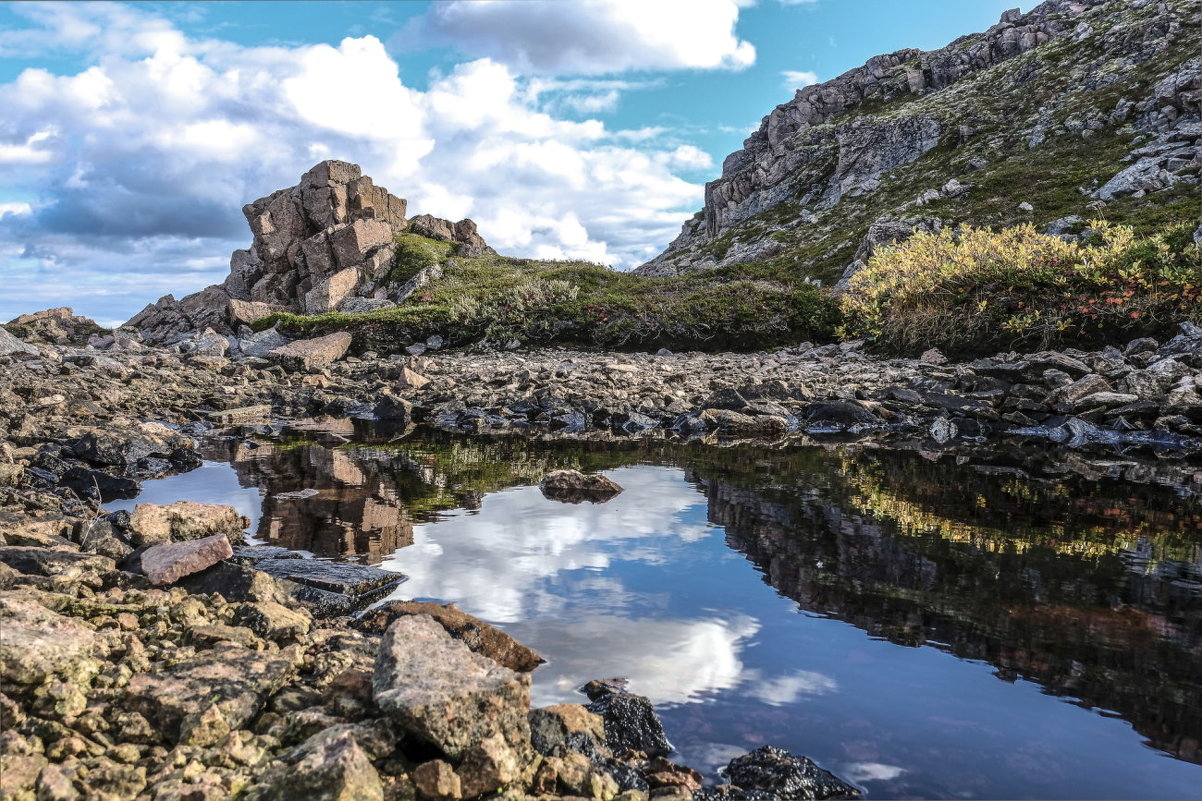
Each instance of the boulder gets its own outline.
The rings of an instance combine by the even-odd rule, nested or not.
[[[487,657],[501,665],[517,672],[530,672],[545,661],[537,652],[522,644],[503,631],[461,610],[454,604],[440,604],[436,602],[407,601],[390,603],[372,610],[359,619],[359,626],[362,630],[378,634],[383,634],[392,621],[409,615],[426,615],[438,622],[451,636],[467,645],[472,651]]]
[[[782,749],[767,744],[741,757],[731,760],[726,769],[727,776],[733,785],[743,790],[753,790],[771,794],[782,801],[801,801],[811,799],[857,798],[862,794],[859,789],[818,766],[806,757],[793,755]]]
[[[212,536],[183,542],[168,542],[151,546],[141,554],[141,568],[153,585],[170,584],[185,576],[201,571],[233,555],[232,548],[226,534],[217,534]]]
[[[622,492],[623,488],[615,482],[602,475],[587,475],[575,470],[558,470],[545,475],[538,486],[546,498],[558,501],[576,504],[585,501],[596,503],[608,501]]]
[[[230,506],[183,501],[179,501],[168,505],[138,504],[130,516],[129,527],[131,540],[136,546],[207,538],[217,534],[224,536],[232,543],[240,542],[244,531],[249,525],[249,520]]]
[[[674,748],[667,739],[661,722],[648,698],[630,693],[625,690],[625,679],[590,681],[583,689],[591,702],[585,709],[603,718],[606,744],[616,753],[624,751],[640,751],[650,756],[662,756],[671,752]]]
[[[547,756],[560,756],[566,751],[574,751],[594,759],[606,753],[605,726],[604,718],[577,704],[558,704],[531,710],[529,717],[532,746],[540,753]]]
[[[508,669],[471,651],[466,644],[453,638],[436,620],[424,615],[404,616],[390,624],[380,645],[373,677],[373,696],[376,704],[406,730],[434,745],[454,761],[462,760],[475,748],[494,736],[513,749],[529,741],[529,676]]]
[[[84,682],[98,671],[99,663],[93,658],[98,646],[97,634],[90,627],[79,621],[48,610],[31,597],[10,591],[0,595],[0,664],[0,677],[8,690],[9,683],[38,686],[52,677]]]
[[[37,358],[42,354],[36,346],[28,344],[9,333],[7,329],[0,325],[0,356],[21,356]]]
[[[204,746],[219,742],[235,729],[243,727],[260,711],[268,698],[294,678],[298,664],[298,654],[291,651],[256,651],[230,644],[220,644],[191,658],[156,672],[139,674],[130,679],[127,692],[128,708],[145,716],[167,742]]]
[[[280,361],[287,369],[295,371],[307,371],[323,367],[343,357],[351,345],[352,337],[348,332],[337,332],[317,338],[296,341],[270,351],[270,355]]]

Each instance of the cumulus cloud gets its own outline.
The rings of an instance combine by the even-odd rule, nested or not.
[[[461,0],[434,5],[430,12],[398,37],[398,44],[429,35],[461,47],[462,51],[486,55],[525,73],[611,74],[635,70],[690,69],[743,69],[755,62],[754,45],[738,38],[735,29],[741,3],[736,0],[658,0],[648,3],[634,3],[627,0],[529,0],[520,4],[498,0]]]
[[[795,71],[787,70],[781,72],[784,86],[789,89],[798,89],[813,85],[819,82],[819,77],[814,71]]]
[[[345,39],[336,46],[247,47],[220,40],[189,38],[149,11],[112,4],[39,4],[14,7],[29,19],[29,29],[0,34],[3,52],[73,49],[93,65],[68,75],[33,67],[0,87],[0,200],[0,237],[6,290],[0,301],[0,318],[7,319],[36,305],[72,303],[82,312],[108,320],[126,318],[167,291],[182,295],[224,278],[230,252],[250,241],[241,205],[295,182],[315,161],[335,157],[357,162],[382,185],[410,201],[412,212],[476,220],[483,235],[503,253],[548,258],[583,258],[627,268],[654,256],[702,201],[702,186],[683,177],[712,167],[707,154],[653,129],[616,130],[579,114],[604,111],[640,82],[613,79],[526,77],[496,58],[479,58],[434,76],[423,90],[406,83],[381,41],[371,36]],[[685,16],[709,20],[708,48],[727,53],[710,66],[735,62],[746,49],[732,37],[736,10],[718,3]],[[707,66],[681,43],[658,42],[665,64]],[[623,19],[610,4],[579,12]],[[733,45],[711,33],[720,17]],[[525,4],[510,4],[512,14],[529,14]]]

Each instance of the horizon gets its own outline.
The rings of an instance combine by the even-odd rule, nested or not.
[[[349,161],[409,203],[410,214],[475,219],[484,238],[506,256],[585,259],[628,270],[660,253],[702,204],[704,185],[775,105],[789,101],[797,88],[836,77],[877,54],[914,46],[927,51],[992,25],[1011,2],[930,0],[901,5],[880,0],[716,0],[646,4],[597,0],[593,2],[123,4],[11,3],[0,7],[0,94],[11,112],[0,128],[0,270],[7,289],[0,301],[0,321],[49,307],[66,306],[107,326],[121,323],[167,293],[180,297],[225,278],[231,252],[251,241],[240,207],[295,181],[315,163],[330,158]]]

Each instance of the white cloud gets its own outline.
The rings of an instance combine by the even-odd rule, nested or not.
[[[224,278],[230,252],[250,242],[241,205],[296,182],[302,172],[324,157],[355,161],[381,184],[410,201],[411,212],[476,220],[484,237],[504,254],[582,258],[624,267],[635,266],[671,240],[702,199],[702,187],[677,174],[713,167],[706,153],[656,129],[612,130],[596,119],[574,119],[582,112],[608,109],[622,93],[654,83],[613,79],[521,77],[510,66],[488,57],[457,65],[421,91],[405,83],[381,42],[370,36],[344,39],[338,46],[246,47],[223,41],[190,39],[150,12],[115,4],[15,6],[32,21],[24,36],[1,35],[0,49],[72,47],[84,50],[95,65],[71,75],[31,67],[0,88],[0,188],[31,205],[0,214],[0,239],[13,245],[0,258],[10,282],[0,302],[0,317],[30,311],[28,304],[48,286],[65,287],[58,304],[76,299],[77,311],[107,319],[130,316],[162,290],[182,295]],[[722,64],[743,50],[731,33],[738,10],[716,2],[686,15],[708,31],[701,39]],[[645,22],[610,4],[596,4],[577,12],[629,26],[648,47],[656,42]],[[684,44],[663,41],[656,48],[674,65],[704,65]],[[733,45],[712,32],[720,19]],[[513,4],[510,13],[528,15],[527,4]]]
[[[771,706],[781,706],[795,703],[803,697],[828,694],[838,690],[837,682],[832,678],[814,671],[797,670],[762,680],[758,675],[744,677],[750,686],[746,693]]]
[[[435,5],[423,19],[402,34],[399,43],[430,35],[458,45],[466,52],[485,54],[524,73],[583,74],[611,74],[635,70],[690,69],[742,69],[755,63],[755,46],[738,38],[735,30],[741,3],[732,0],[657,0],[645,4],[623,0],[530,0],[518,4],[501,0],[463,0]]]
[[[813,85],[819,82],[819,77],[814,71],[795,71],[787,70],[781,72],[785,87],[789,89],[798,89]]]
[[[29,203],[21,202],[0,202],[0,217],[7,215],[28,215],[32,213],[32,208]]]
[[[840,772],[847,780],[861,784],[870,781],[888,781],[905,774],[907,770],[899,766],[873,762],[856,762],[845,764]]]

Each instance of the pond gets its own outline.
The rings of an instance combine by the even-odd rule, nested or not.
[[[210,442],[202,469],[146,484],[138,500],[108,504],[109,509],[185,499],[234,505],[250,517],[256,539],[326,558],[357,560],[409,575],[394,597],[449,601],[513,634],[549,660],[533,674],[535,704],[585,701],[575,689],[589,679],[622,676],[656,703],[679,760],[711,775],[732,757],[768,742],[805,755],[880,798],[1183,798],[1202,795],[1202,473],[1182,465],[995,448],[972,457],[833,443],[776,449],[667,442],[563,441],[422,434],[399,437],[350,422],[278,443]],[[547,471],[567,467],[606,474],[626,490],[605,504],[567,504],[545,499],[536,484]]]

